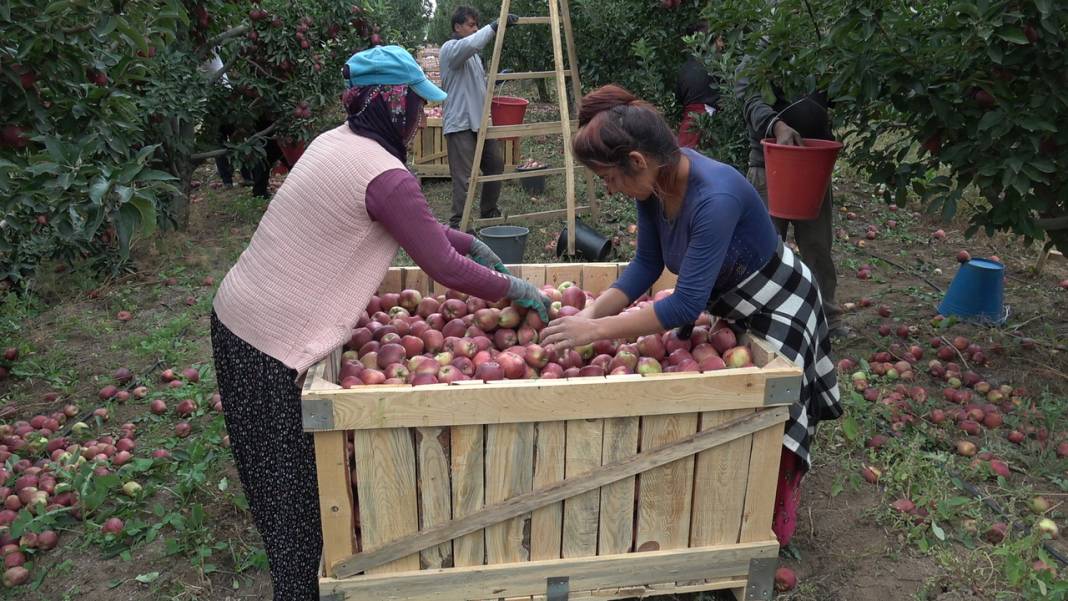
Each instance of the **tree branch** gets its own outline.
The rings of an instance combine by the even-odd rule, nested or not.
[[[1062,217],[1036,219],[1036,225],[1045,230],[1050,231],[1063,230],[1068,229],[1068,216],[1060,216]]]
[[[250,24],[243,24],[221,33],[213,38],[206,41],[195,53],[200,57],[204,57],[212,49],[227,40],[244,34],[251,29]]]
[[[201,161],[227,155],[229,153],[228,149],[223,148],[194,154],[190,156],[190,161]],[[249,142],[258,138],[265,137],[274,132],[277,128],[277,121],[266,128],[250,136],[245,142]]]

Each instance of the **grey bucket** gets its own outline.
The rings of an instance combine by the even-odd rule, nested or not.
[[[498,225],[484,228],[479,231],[479,236],[501,259],[504,264],[518,264],[523,262],[523,256],[526,242],[530,229],[520,226]]]

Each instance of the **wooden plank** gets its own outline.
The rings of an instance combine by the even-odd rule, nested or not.
[[[536,429],[533,485],[535,490],[542,489],[562,481],[565,475],[565,441],[566,423],[562,421],[538,422]],[[531,560],[557,559],[561,557],[561,537],[563,526],[563,507],[561,502],[555,502],[533,510],[531,518],[530,551]]]
[[[356,552],[353,504],[345,436],[347,432],[340,431],[314,433],[314,444],[316,463],[316,472],[319,492],[320,514],[323,541],[323,552],[324,563],[328,566],[351,555]]]
[[[610,288],[616,280],[618,274],[618,270],[614,264],[582,264],[582,287],[585,291],[596,294],[601,293]]]
[[[497,175],[483,176],[479,178],[482,183],[486,182],[510,180],[517,180],[526,178],[547,176],[563,174],[566,169],[562,167],[557,168],[550,168],[526,171],[519,171],[512,173],[504,173]]]
[[[638,516],[636,546],[636,551],[672,549],[688,546],[693,482],[693,457],[688,456],[670,464],[647,471],[639,476],[638,499]],[[690,436],[697,430],[697,413],[642,417],[641,426],[641,449],[653,449]]]
[[[762,542],[724,546],[682,549],[648,553],[589,557],[413,572],[402,576],[376,575],[347,579],[321,579],[319,583],[320,596],[335,595],[337,599],[388,601],[435,601],[462,599],[501,598],[530,595],[545,595],[546,579],[563,574],[569,576],[569,587],[576,591],[643,585],[658,579],[694,580],[726,577],[731,578],[747,573],[750,560],[777,557],[778,544],[773,539]]]
[[[454,520],[479,512],[484,505],[484,428],[480,425],[475,426],[457,426],[451,428],[452,511]],[[479,529],[453,539],[454,566],[471,566],[482,565],[485,557],[484,536],[483,530]]]
[[[567,93],[565,73],[565,62],[561,37],[563,33],[562,29],[559,2],[555,0],[549,0],[550,37],[553,51],[556,89],[559,108],[559,117],[562,125],[563,147],[563,160],[565,171],[565,201],[568,212],[567,221],[568,232],[567,239],[567,255],[575,256],[576,217],[575,212],[575,184],[574,161],[571,144],[572,132],[578,130],[577,121],[572,122],[570,106],[567,100]]]
[[[500,503],[531,491],[533,486],[533,467],[534,423],[514,423],[487,426],[486,439],[486,504]],[[485,530],[487,564],[520,562],[529,560],[529,544],[525,539],[526,522],[531,518],[528,512],[488,525]]]
[[[467,385],[397,386],[362,386],[341,390],[313,390],[303,395],[306,400],[331,400],[332,424],[328,429],[358,429],[405,426],[416,427],[531,422],[542,420],[547,416],[562,420],[637,416],[765,407],[765,382],[771,378],[790,380],[799,386],[800,370],[795,367],[765,368],[750,367],[704,373],[676,373],[630,379],[580,378],[565,380],[515,380],[487,383],[473,382]],[[785,406],[793,401],[781,401]]]
[[[385,562],[414,553],[431,546],[524,514],[532,510],[670,463],[704,450],[747,435],[773,424],[785,422],[789,414],[786,407],[776,407],[766,411],[758,412],[712,429],[695,433],[684,439],[603,466],[579,478],[567,479],[549,487],[516,496],[506,501],[492,504],[475,513],[456,519],[449,523],[399,538],[377,549],[357,554],[334,565],[334,573],[341,577],[348,577]],[[487,446],[487,464],[493,450]]]
[[[398,267],[391,267],[387,272],[377,291],[379,295],[389,292],[399,292],[403,289],[404,281],[404,273],[402,269]]]
[[[430,278],[418,267],[403,267],[404,275],[404,289],[413,289],[424,295],[428,293],[430,289]]]
[[[654,293],[658,291],[675,287],[677,280],[677,276],[669,271],[665,268],[656,282],[655,281],[649,292]]]
[[[570,281],[581,286],[582,282],[582,264],[575,263],[575,264],[560,263],[558,264],[551,264],[546,266],[546,284],[551,284],[555,287],[566,281]]]
[[[550,22],[548,17],[539,16],[535,17],[520,17],[516,25],[528,25],[545,24],[549,24]]]
[[[564,558],[597,555],[598,529],[598,519],[600,508],[600,489],[595,489],[566,500],[564,504],[562,546],[562,555]],[[604,420],[572,420],[567,422],[567,440],[565,458],[565,478],[577,478],[591,472],[601,466]]]
[[[598,554],[608,555],[632,551],[633,539],[635,486],[635,477],[629,477],[607,485],[601,488],[600,520],[598,538]],[[638,451],[639,421],[637,417],[605,419],[604,424],[602,462],[606,465],[635,455]]]
[[[530,72],[522,72],[498,74],[496,78],[497,81],[519,80],[542,79],[556,76],[555,75],[555,71],[534,71]],[[570,77],[570,72],[564,74]]]
[[[779,356],[767,341],[755,336],[744,335],[743,340],[748,343],[751,349],[752,359],[755,366],[764,367]]]
[[[690,546],[704,546],[736,543],[739,537],[745,498],[745,487],[741,484],[747,481],[752,440],[749,436],[702,452],[696,456]],[[751,413],[751,410],[705,412],[701,414],[701,429],[706,430],[741,416]]]
[[[536,122],[513,125],[497,125],[486,127],[486,139],[497,139],[517,137],[533,137],[549,135],[560,135],[565,136],[565,140],[570,141],[571,131],[577,129],[578,125],[577,119],[566,122],[557,120],[553,121]],[[570,156],[565,155],[564,164],[568,164]],[[569,148],[569,144],[565,144],[565,148]]]
[[[545,264],[524,264],[521,271],[521,275],[517,276],[539,287],[545,284]]]
[[[472,222],[474,226],[479,227],[508,223],[516,221],[533,222],[553,220],[566,215],[567,209],[555,209],[528,213],[503,215],[502,217],[481,219],[477,219]],[[587,212],[591,209],[588,205],[575,207],[575,212],[579,214]]]
[[[754,433],[752,437],[752,447],[749,464],[743,513],[739,541],[746,542],[765,539],[772,524],[780,460],[783,447],[784,425],[776,425]]]
[[[391,428],[386,429],[362,430],[354,432],[355,457],[362,543],[365,550],[372,550],[404,535],[419,532],[414,445],[408,428]],[[369,569],[367,573],[386,573],[419,570],[419,554],[404,554],[392,562]]]
[[[420,509],[420,529],[424,529],[450,521],[452,515],[448,439],[449,431],[441,427],[417,428],[418,468],[418,478]],[[439,545],[425,549],[420,552],[420,568],[447,568],[453,566],[452,542],[445,542]]]

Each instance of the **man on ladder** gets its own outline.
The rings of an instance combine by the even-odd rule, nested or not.
[[[443,44],[439,56],[443,87],[448,95],[443,105],[443,131],[446,141],[450,175],[452,179],[452,212],[449,225],[457,229],[462,218],[477,140],[485,97],[487,92],[486,73],[478,52],[496,36],[497,20],[479,29],[479,13],[471,7],[458,6],[452,17],[453,38]],[[486,140],[481,159],[481,171],[483,175],[494,175],[502,173],[504,168],[503,154],[496,140]],[[501,185],[500,180],[483,184],[480,202],[480,218],[497,217],[501,214],[497,206]],[[518,22],[518,17],[508,14],[508,25]]]

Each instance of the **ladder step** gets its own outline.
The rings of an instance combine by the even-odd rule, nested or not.
[[[503,173],[498,175],[478,176],[477,180],[472,180],[472,183],[476,183],[513,180],[542,176],[563,174],[566,170],[565,166],[556,168],[550,168],[522,171],[517,170],[512,172]],[[582,165],[575,165],[575,169],[581,169]]]
[[[487,139],[497,139],[517,137],[528,137],[557,134],[562,134],[563,123],[560,121],[550,121],[548,122],[527,123],[515,125],[491,126],[485,128]],[[571,127],[572,132],[576,131],[578,127],[578,120],[571,120]]]
[[[550,17],[546,16],[541,16],[539,17],[519,17],[519,18],[516,24],[521,25],[550,24],[551,22]]]
[[[537,71],[535,72],[521,72],[515,73],[497,74],[495,77],[495,81],[535,79],[554,77],[556,73],[555,71]],[[564,75],[568,77],[572,76],[571,69],[563,70]]]
[[[550,220],[562,217],[566,217],[568,213],[567,209],[555,209],[551,210],[521,214],[509,215],[503,215],[500,217],[484,219],[476,219],[472,220],[472,226],[482,226],[499,225],[508,223],[512,221],[524,221],[529,222]],[[584,213],[591,211],[589,205],[575,206],[575,214]]]

